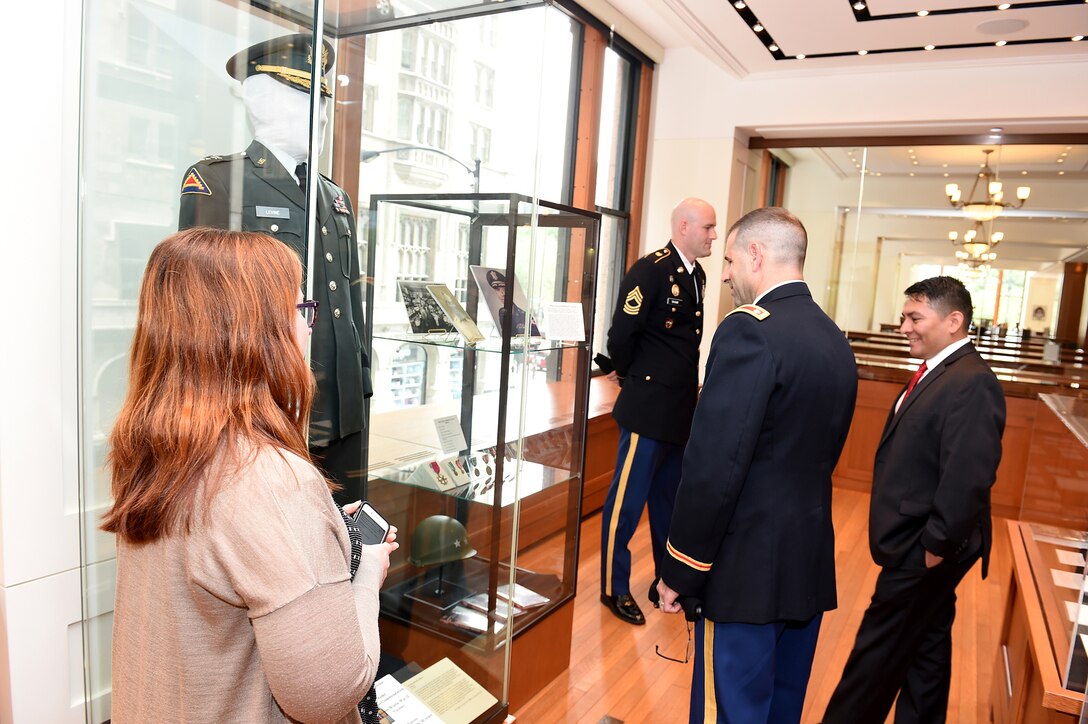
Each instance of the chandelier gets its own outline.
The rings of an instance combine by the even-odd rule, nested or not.
[[[995,232],[987,236],[982,221],[976,220],[973,228],[967,231],[960,241],[958,231],[949,232],[949,239],[953,245],[959,247],[955,253],[956,258],[960,260],[960,265],[965,268],[976,269],[984,268],[996,259],[997,255],[994,249],[1003,239],[1003,232]]]
[[[994,149],[984,149],[985,162],[977,175],[966,200],[961,200],[961,193],[958,184],[950,183],[945,186],[945,192],[952,206],[963,210],[966,215],[978,221],[989,221],[997,217],[1007,208],[1020,208],[1029,197],[1031,189],[1027,186],[1016,187],[1017,203],[1004,201],[1003,185],[989,165],[989,156]],[[975,195],[981,185],[984,194],[976,200]]]

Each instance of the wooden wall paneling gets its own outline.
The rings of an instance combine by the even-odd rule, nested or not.
[[[645,205],[646,170],[648,153],[653,69],[650,65],[642,65],[640,70],[639,99],[637,113],[634,156],[631,170],[632,174],[629,225],[627,239],[627,252],[625,268],[629,268],[640,256],[643,220]]]
[[[597,162],[605,53],[607,40],[600,30],[588,24],[584,26],[584,39],[578,108],[577,137],[575,152],[574,183],[571,205],[584,209],[594,209],[597,171]]]
[[[1055,325],[1055,338],[1075,343],[1083,331],[1080,327],[1082,305],[1085,289],[1085,282],[1088,275],[1088,265],[1083,262],[1067,262],[1064,266],[1058,315]]]
[[[341,86],[334,77],[330,82],[336,85],[332,135],[333,155],[332,179],[346,191],[358,211],[362,131],[365,47],[365,37],[360,36],[336,40],[336,76],[345,75],[349,80],[347,86]]]
[[[840,487],[867,492],[871,490],[873,463],[877,447],[890,409],[903,386],[895,383],[874,381],[862,379],[859,383],[857,401],[847,440],[833,475],[834,483]]]

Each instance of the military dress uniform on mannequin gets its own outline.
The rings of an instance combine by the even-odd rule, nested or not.
[[[621,430],[615,475],[602,511],[602,550],[601,601],[623,620],[636,624],[644,624],[645,618],[630,595],[631,554],[628,547],[644,508],[648,507],[653,558],[656,572],[663,559],[684,448],[688,438],[697,400],[699,347],[701,341],[706,275],[695,259],[690,274],[672,242],[636,262],[622,280],[617,308],[608,335],[608,352],[622,386],[612,413]]]
[[[256,136],[246,151],[232,155],[206,157],[188,169],[182,182],[179,229],[202,226],[262,232],[278,238],[297,252],[307,273],[306,165],[308,146],[311,39],[308,35],[292,35],[260,43],[237,54],[226,64],[229,75],[243,82],[244,101]],[[363,344],[362,281],[360,277],[355,213],[347,193],[327,177],[319,176],[317,187],[317,226],[314,244],[313,294],[319,305],[311,343],[311,361],[318,387],[310,419],[309,444],[316,463],[344,488],[335,497],[342,504],[359,499],[365,476],[361,470],[364,398],[372,396],[368,356]],[[322,57],[323,72],[329,70],[333,50],[326,44]],[[330,94],[326,80],[322,79],[322,104]],[[322,111],[321,134],[327,120]]]

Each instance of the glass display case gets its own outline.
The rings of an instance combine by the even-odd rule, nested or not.
[[[566,668],[569,657],[571,603],[574,594],[584,457],[599,215],[517,194],[434,194],[430,195],[374,195],[371,200],[366,270],[367,341],[378,371],[368,421],[366,496],[398,530],[401,547],[394,555],[381,601],[383,651],[423,670],[448,657],[494,696],[497,703],[522,700]],[[421,258],[422,234],[431,252]]]

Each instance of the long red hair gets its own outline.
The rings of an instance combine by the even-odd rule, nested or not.
[[[222,460],[242,465],[240,445],[250,449],[266,445],[291,452],[309,461],[305,432],[314,391],[314,379],[294,339],[294,314],[302,273],[298,256],[280,241],[262,234],[197,227],[170,236],[155,247],[144,273],[131,352],[127,397],[111,432],[109,462],[114,503],[103,519],[102,528],[134,543],[149,542],[171,533],[188,531],[198,485],[211,464]],[[207,496],[215,495],[214,482],[208,481]]]

